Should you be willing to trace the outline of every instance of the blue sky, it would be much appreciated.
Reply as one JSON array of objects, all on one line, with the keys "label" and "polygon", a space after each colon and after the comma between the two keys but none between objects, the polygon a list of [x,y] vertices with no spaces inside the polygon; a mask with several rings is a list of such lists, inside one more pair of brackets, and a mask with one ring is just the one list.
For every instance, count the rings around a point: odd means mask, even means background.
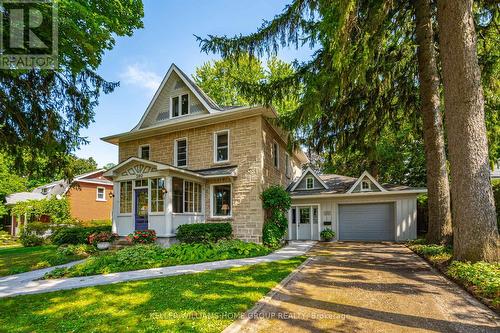
[{"label": "blue sky", "polygon": [[[209,34],[220,35],[230,35],[253,32],[262,24],[263,20],[269,20],[282,11],[289,1],[275,0],[197,0],[170,0],[166,1],[154,0],[144,0],[144,28],[136,31],[132,37],[118,38],[114,49],[106,53],[99,71],[104,78],[110,81],[120,81],[120,86],[111,94],[101,96],[99,105],[96,109],[95,122],[80,133],[91,142],[76,152],[79,157],[93,157],[100,167],[110,162],[117,163],[118,147],[101,141],[101,137],[128,131],[136,125],[149,103],[161,80],[171,64],[175,63],[190,76],[196,67],[212,59],[218,59],[217,55],[201,53],[193,34],[204,36]],[[287,62],[295,59],[306,60],[313,51],[305,49],[285,49],[278,56]]]}]

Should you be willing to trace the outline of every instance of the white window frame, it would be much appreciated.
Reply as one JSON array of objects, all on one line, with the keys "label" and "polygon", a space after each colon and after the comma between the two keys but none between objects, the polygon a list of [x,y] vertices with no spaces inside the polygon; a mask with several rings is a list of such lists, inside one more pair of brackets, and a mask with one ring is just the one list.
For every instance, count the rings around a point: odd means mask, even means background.
[{"label": "white window frame", "polygon": [[[314,178],[313,176],[309,176],[307,177],[306,178],[306,188],[307,190],[314,189]],[[312,180],[312,185],[310,188],[309,185],[309,180]]]},{"label": "white window frame", "polygon": [[[97,187],[96,188],[96,201],[104,202],[107,201],[106,196],[106,188],[104,187],[99,186]],[[99,198],[99,190],[103,189],[101,190],[103,190],[103,198]]]},{"label": "white window frame", "polygon": [[[279,169],[280,163],[280,155],[279,153],[280,149],[279,145],[277,141],[273,140],[272,147],[272,152],[273,164],[276,169]],[[276,148],[276,153],[275,150],[275,146]]]},{"label": "white window frame", "polygon": [[[176,214],[197,215],[202,215],[203,213],[203,193],[204,189],[202,184],[194,181],[190,180],[183,179],[183,193],[182,198],[183,196],[182,203],[182,208],[183,212],[181,213],[176,213]],[[185,208],[186,196],[186,182],[189,182],[193,184],[193,200],[198,200],[194,196],[194,186],[199,184],[200,188],[200,192],[201,196],[200,201],[200,211],[198,212],[187,212]],[[194,205],[194,201],[193,202],[193,207]]]},{"label": "white window frame", "polygon": [[[213,141],[213,153],[214,163],[226,163],[230,161],[230,148],[231,144],[230,135],[230,131],[229,129],[225,129],[220,131],[214,132]],[[227,139],[228,137],[227,144],[227,159],[225,160],[218,161],[217,158],[217,139],[218,135],[223,133],[227,133]]]},{"label": "white window frame", "polygon": [[[371,184],[370,182],[366,180],[362,180],[360,184],[360,191],[364,192],[369,191],[373,190],[371,188]],[[363,185],[366,184],[369,186],[365,188]]]},{"label": "white window frame", "polygon": [[[190,95],[188,92],[173,96],[170,97],[169,116],[170,119],[179,118],[185,116],[187,116],[191,114],[190,103]],[[182,96],[183,96],[186,95],[188,96],[188,113],[184,115],[182,115]],[[178,112],[178,116],[173,117],[173,99],[177,97],[178,99],[179,97]]]},{"label": "white window frame", "polygon": [[142,148],[144,147],[148,147],[149,149],[149,156],[148,160],[151,160],[151,149],[150,144],[143,144],[138,147],[138,157],[141,159],[145,159],[142,156]]},{"label": "white window frame", "polygon": [[[216,184],[211,184],[210,187],[210,217],[216,219],[232,219],[233,213],[233,196],[232,183],[218,183]],[[213,199],[214,191],[214,187],[217,186],[221,186],[224,185],[229,185],[230,187],[230,215],[223,215],[219,216],[214,214],[215,211],[214,206],[214,197]]]},{"label": "white window frame", "polygon": [[[135,202],[134,195],[134,191],[135,185],[134,180],[123,180],[119,182],[118,201],[119,205],[118,206],[118,216],[132,216],[134,211],[134,206]],[[131,187],[130,185],[131,193],[131,199],[130,197],[131,203],[131,208],[130,212],[121,212],[122,205],[121,196],[122,187],[123,183],[128,183],[126,182],[131,182]]]},{"label": "white window frame", "polygon": [[[183,137],[174,140],[174,164],[176,167],[183,168],[187,168],[188,166],[189,161],[188,156],[188,141],[187,137]],[[183,166],[179,166],[178,163],[178,142],[184,140],[186,141],[186,164]]]},{"label": "white window frame", "polygon": [[[166,186],[166,179],[163,177],[151,177],[153,178],[148,178],[148,187],[147,185],[148,193],[148,214],[151,215],[164,215],[166,211],[166,203],[165,192],[164,194],[160,187],[158,189],[159,193],[157,194],[163,196],[163,210],[161,211],[152,211],[152,205],[153,201],[152,192],[153,192],[152,183],[154,179],[158,179],[158,180],[162,179],[164,183],[164,186]],[[137,187],[140,188],[142,187]]]}]

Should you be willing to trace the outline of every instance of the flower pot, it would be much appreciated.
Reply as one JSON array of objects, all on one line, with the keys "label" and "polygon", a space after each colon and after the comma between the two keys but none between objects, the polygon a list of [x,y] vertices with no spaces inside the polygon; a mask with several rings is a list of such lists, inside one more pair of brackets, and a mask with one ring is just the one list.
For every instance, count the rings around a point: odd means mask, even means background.
[{"label": "flower pot", "polygon": [[110,242],[98,242],[97,245],[97,249],[102,250],[107,250],[110,246],[111,245]]}]

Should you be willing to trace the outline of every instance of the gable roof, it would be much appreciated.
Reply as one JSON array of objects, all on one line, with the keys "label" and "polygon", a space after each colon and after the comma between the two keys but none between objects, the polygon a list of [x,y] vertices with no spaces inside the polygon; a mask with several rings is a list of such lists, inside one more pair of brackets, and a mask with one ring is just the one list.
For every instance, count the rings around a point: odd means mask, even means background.
[{"label": "gable roof", "polygon": [[[401,193],[424,193],[428,190],[424,188],[418,188],[402,185],[384,184],[382,185],[375,181],[372,176],[368,177],[365,171],[359,178],[355,178],[336,174],[314,174],[326,185],[326,189],[318,188],[308,190],[302,189],[297,190],[296,187],[304,177],[309,172],[308,168],[303,172],[302,176],[289,186],[288,190],[292,197],[311,197],[334,196],[341,195],[345,196],[368,195],[375,195]],[[366,176],[372,181],[375,186],[380,186],[384,189],[379,192],[370,191],[372,192],[351,193],[352,191]]]},{"label": "gable roof", "polygon": [[359,185],[364,178],[368,178],[381,192],[386,192],[387,190],[379,184],[375,178],[367,171],[365,170],[357,180],[351,187],[347,192],[348,193],[352,193],[355,188]]},{"label": "gable roof", "polygon": [[328,187],[320,177],[314,171],[311,167],[307,167],[306,170],[304,170],[302,174],[299,178],[292,186],[290,190],[290,191],[294,191],[296,188],[305,177],[307,174],[311,174],[323,187],[325,189],[329,188]]},{"label": "gable roof", "polygon": [[208,111],[210,113],[227,110],[221,107],[214,101],[198,86],[180,69],[173,63],[172,63],[169,69],[165,75],[159,87],[155,93],[146,110],[141,118],[139,122],[131,131],[139,130],[150,112],[153,106],[159,97],[164,87],[171,75],[175,72],[190,90],[200,101],[203,105]]}]

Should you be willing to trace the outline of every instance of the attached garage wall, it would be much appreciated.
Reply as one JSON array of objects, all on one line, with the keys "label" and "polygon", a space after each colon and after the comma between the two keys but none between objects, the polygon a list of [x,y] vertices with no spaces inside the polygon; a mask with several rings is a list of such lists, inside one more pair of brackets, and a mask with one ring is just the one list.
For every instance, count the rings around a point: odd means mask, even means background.
[{"label": "attached garage wall", "polygon": [[[407,195],[387,194],[385,195],[373,195],[357,196],[337,198],[324,198],[318,199],[312,198],[302,199],[292,199],[292,205],[315,204],[320,204],[321,231],[326,227],[331,227],[339,236],[338,214],[339,210],[338,206],[342,204],[373,203],[393,203],[395,214],[395,241],[402,241],[416,239],[416,223],[417,219],[416,202],[417,195]],[[324,222],[331,221],[332,225],[324,225]]]}]

